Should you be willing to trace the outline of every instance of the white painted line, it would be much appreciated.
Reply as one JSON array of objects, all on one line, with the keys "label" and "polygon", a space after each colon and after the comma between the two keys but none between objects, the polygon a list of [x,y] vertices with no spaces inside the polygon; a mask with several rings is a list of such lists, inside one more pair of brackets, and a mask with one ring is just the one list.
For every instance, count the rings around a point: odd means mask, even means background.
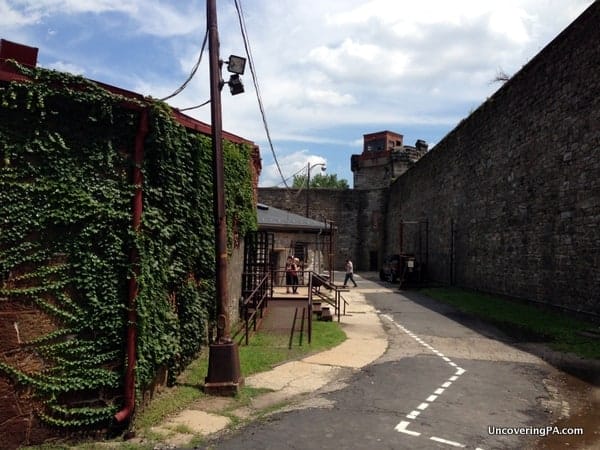
[{"label": "white painted line", "polygon": [[451,441],[444,439],[436,437],[430,437],[430,441],[431,440],[445,444],[456,447],[465,448],[466,446],[457,442]]},{"label": "white painted line", "polygon": [[[410,419],[415,419],[423,411],[445,391],[453,382],[457,380],[459,376],[467,371],[461,368],[442,353],[433,347],[418,336],[403,326],[396,322],[390,315],[382,314],[381,316],[386,318],[398,328],[408,335],[424,347],[441,358],[452,367],[456,368],[455,374],[433,392],[435,393],[429,396],[426,401],[420,404],[417,409],[410,412],[406,417]],[[421,436],[420,432],[411,431],[406,429],[412,423],[408,421],[401,421],[395,428],[396,431],[415,436]],[[440,443],[456,447],[464,448],[466,446],[460,443],[432,436],[429,439]],[[480,447],[475,450],[483,450]]]},{"label": "white painted line", "polygon": [[412,412],[405,417],[412,419],[418,418],[417,417],[420,413],[420,411],[412,410],[414,411],[410,411]]},{"label": "white painted line", "polygon": [[414,436],[420,436],[421,433],[408,430],[405,428],[411,423],[407,421],[401,421],[395,428],[396,431]]}]

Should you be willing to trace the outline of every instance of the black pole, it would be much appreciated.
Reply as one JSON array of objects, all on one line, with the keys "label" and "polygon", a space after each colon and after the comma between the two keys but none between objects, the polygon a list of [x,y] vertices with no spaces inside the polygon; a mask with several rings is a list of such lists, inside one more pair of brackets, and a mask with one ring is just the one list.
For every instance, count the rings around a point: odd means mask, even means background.
[{"label": "black pole", "polygon": [[310,180],[310,160],[307,165],[307,176],[306,195],[306,214],[305,214],[308,219],[309,215],[309,200]]},{"label": "black pole", "polygon": [[208,371],[204,388],[206,393],[225,395],[235,395],[243,382],[241,375],[237,345],[231,341],[228,315],[230,310],[227,288],[227,230],[225,205],[224,173],[222,143],[221,90],[223,83],[221,76],[221,63],[219,59],[219,44],[216,5],[216,0],[207,0],[207,26],[209,33],[209,62],[211,105],[211,125],[213,164],[213,207],[215,224],[215,274],[217,317],[217,334],[215,342],[211,343],[209,347],[209,358]]},{"label": "black pole", "polygon": [[209,31],[209,52],[212,137],[213,175],[213,206],[215,225],[216,289],[218,309],[217,342],[222,343],[228,341],[230,332],[226,311],[227,303],[227,287],[226,283],[227,265],[226,226],[224,184],[224,173],[222,147],[221,81],[219,55],[219,47],[215,0],[208,0],[207,16]]}]

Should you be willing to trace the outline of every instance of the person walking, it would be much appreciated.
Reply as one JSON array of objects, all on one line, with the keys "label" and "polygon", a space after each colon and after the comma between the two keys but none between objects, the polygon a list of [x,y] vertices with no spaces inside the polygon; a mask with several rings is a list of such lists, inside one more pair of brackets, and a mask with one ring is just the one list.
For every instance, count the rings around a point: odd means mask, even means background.
[{"label": "person walking", "polygon": [[347,287],[347,284],[350,279],[355,287],[357,287],[357,283],[355,281],[353,277],[353,264],[351,260],[350,259],[346,259],[345,266],[345,271],[346,273],[343,285],[343,287]]}]

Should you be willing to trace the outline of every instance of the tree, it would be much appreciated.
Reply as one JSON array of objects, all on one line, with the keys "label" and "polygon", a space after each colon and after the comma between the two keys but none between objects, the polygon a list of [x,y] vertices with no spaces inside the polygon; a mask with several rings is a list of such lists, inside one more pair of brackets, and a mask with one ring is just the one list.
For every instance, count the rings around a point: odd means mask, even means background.
[{"label": "tree", "polygon": [[498,82],[503,83],[504,83],[510,79],[510,75],[507,74],[503,69],[499,68],[496,73],[496,75],[492,81],[492,83]]},{"label": "tree", "polygon": [[[337,174],[318,174],[310,178],[310,188],[325,188],[344,189],[348,189],[349,187],[348,181],[346,179],[342,179],[338,180]],[[305,187],[307,175],[294,175],[292,188],[300,188]]]}]

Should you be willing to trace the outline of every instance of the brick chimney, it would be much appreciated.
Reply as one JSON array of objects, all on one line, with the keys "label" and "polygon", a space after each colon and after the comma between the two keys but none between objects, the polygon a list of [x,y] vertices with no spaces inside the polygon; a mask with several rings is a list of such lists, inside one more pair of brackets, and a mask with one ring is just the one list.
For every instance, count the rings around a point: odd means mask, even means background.
[{"label": "brick chimney", "polygon": [[3,70],[7,70],[5,62],[8,58],[14,60],[23,65],[35,67],[37,63],[38,48],[32,47],[9,41],[4,39],[0,39],[0,63],[2,66]]}]

